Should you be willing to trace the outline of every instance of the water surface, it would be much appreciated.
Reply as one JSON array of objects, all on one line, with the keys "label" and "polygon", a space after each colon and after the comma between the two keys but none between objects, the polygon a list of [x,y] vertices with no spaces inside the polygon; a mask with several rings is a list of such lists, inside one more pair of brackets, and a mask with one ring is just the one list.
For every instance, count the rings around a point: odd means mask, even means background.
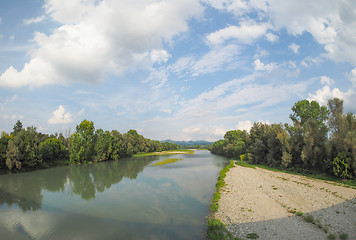
[{"label": "water surface", "polygon": [[[160,156],[149,156],[130,158],[102,163],[60,167],[17,174],[0,175],[0,239],[129,239],[204,239],[205,230],[205,218],[209,213],[208,208],[211,201],[219,171],[229,162],[224,158],[213,155],[206,151],[195,151],[195,154]],[[152,165],[167,158],[182,158],[183,160],[175,163],[158,166]]]}]

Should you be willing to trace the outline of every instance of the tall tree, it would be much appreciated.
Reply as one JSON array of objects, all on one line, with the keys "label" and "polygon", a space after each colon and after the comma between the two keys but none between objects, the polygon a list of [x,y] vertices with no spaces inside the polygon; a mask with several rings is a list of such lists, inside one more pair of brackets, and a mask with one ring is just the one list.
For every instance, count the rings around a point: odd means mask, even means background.
[{"label": "tall tree", "polygon": [[296,129],[301,129],[303,137],[303,145],[301,153],[301,158],[305,167],[312,168],[330,168],[331,164],[327,162],[327,156],[326,145],[327,135],[328,129],[325,123],[328,117],[329,112],[327,108],[324,106],[321,107],[318,102],[314,101],[309,102],[308,100],[301,100],[294,104],[292,108],[293,114],[290,115],[290,117],[293,122]]},{"label": "tall tree", "polygon": [[76,126],[76,132],[72,134],[72,135],[70,139],[70,145],[69,149],[70,155],[70,162],[79,162],[77,163],[83,162],[87,162],[93,160],[94,154],[94,133],[95,129],[93,121],[83,120],[80,124]]}]

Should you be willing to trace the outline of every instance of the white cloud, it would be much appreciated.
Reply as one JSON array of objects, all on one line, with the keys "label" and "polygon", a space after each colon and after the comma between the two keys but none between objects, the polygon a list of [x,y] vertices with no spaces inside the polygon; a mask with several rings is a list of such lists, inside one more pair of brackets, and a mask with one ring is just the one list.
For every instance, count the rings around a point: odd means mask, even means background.
[{"label": "white cloud", "polygon": [[226,11],[234,13],[236,15],[241,15],[245,13],[249,8],[249,4],[247,1],[237,0],[232,1],[230,0],[201,0],[204,2],[208,4],[217,9],[222,10],[226,10]]},{"label": "white cloud", "polygon": [[326,76],[321,76],[320,81],[321,84],[330,86],[331,85],[335,83],[336,82],[332,79]]},{"label": "white cloud", "polygon": [[277,68],[277,64],[275,63],[273,63],[265,64],[260,61],[260,59],[256,59],[254,62],[255,70],[258,71],[267,71],[269,72]]},{"label": "white cloud", "polygon": [[295,54],[299,53],[299,51],[300,45],[298,45],[294,43],[291,44],[287,47],[295,53]]},{"label": "white cloud", "polygon": [[329,99],[337,98],[345,100],[344,101],[344,107],[346,111],[355,112],[356,112],[356,108],[355,104],[356,100],[356,93],[353,89],[349,89],[347,92],[343,92],[337,88],[335,88],[331,90],[329,86],[324,86],[324,87],[316,91],[316,93],[314,94],[309,93],[309,97],[308,100],[310,101],[314,100],[318,102],[322,105],[326,106]]},{"label": "white cloud", "polygon": [[85,1],[77,0],[47,0],[44,6],[48,15],[54,20],[62,24],[50,34],[36,33],[33,40],[38,46],[30,51],[31,59],[21,71],[10,66],[0,77],[0,86],[7,87],[17,87],[26,86],[37,87],[47,84],[65,84],[71,82],[82,82],[95,83],[102,82],[107,75],[120,75],[129,69],[150,68],[152,63],[166,61],[169,57],[168,53],[163,49],[163,43],[172,42],[174,37],[188,30],[187,20],[202,15],[203,9],[198,0],[177,0],[167,1],[143,0],[121,1],[111,0],[103,1],[89,0]]},{"label": "white cloud", "polygon": [[57,110],[54,111],[52,116],[48,121],[49,124],[64,124],[73,123],[74,121],[74,120],[71,113],[67,112],[66,112],[65,108],[61,105],[60,105]]},{"label": "white cloud", "polygon": [[167,51],[163,50],[157,50],[155,49],[151,51],[150,56],[153,63],[159,63],[159,64],[163,62],[164,63],[168,61],[168,60],[171,56]]},{"label": "white cloud", "polygon": [[2,18],[0,16],[0,24],[2,24]]},{"label": "white cloud", "polygon": [[6,114],[2,114],[1,117],[5,120],[17,120],[25,118],[23,117],[25,116],[13,114],[11,115]]},{"label": "white cloud", "polygon": [[41,16],[36,18],[26,19],[23,20],[24,24],[29,25],[29,24],[43,22],[41,21],[45,20],[46,17],[43,15]]},{"label": "white cloud", "polygon": [[356,63],[356,55],[352,53],[356,52],[356,41],[354,41],[354,37],[356,34],[356,20],[355,16],[356,2],[351,0],[347,1],[319,0],[312,1],[304,0],[297,1],[289,0],[285,1],[269,0],[268,9],[267,13],[272,21],[273,25],[278,28],[285,28],[290,33],[294,35],[299,35],[305,32],[309,32],[319,44],[323,45],[326,51],[328,57],[336,61],[340,61],[349,62],[355,65]]},{"label": "white cloud", "polygon": [[237,40],[242,43],[247,44],[251,44],[257,39],[265,34],[267,30],[270,26],[268,23],[257,23],[253,20],[244,21],[240,22],[240,26],[229,26],[225,28],[209,34],[206,37],[208,44],[216,45],[220,45],[229,40]]},{"label": "white cloud", "polygon": [[[329,0],[301,0],[297,1],[293,0],[280,0],[240,1],[222,0],[218,1],[208,0],[203,1],[218,9],[232,13],[244,20],[249,17],[248,13],[256,13],[261,19],[265,19],[270,24],[269,28],[274,31],[278,31],[282,29],[286,29],[288,33],[297,36],[306,32],[310,33],[317,42],[323,46],[327,53],[326,56],[335,61],[348,62],[356,66],[356,42],[353,37],[356,36],[356,19],[355,17],[356,1],[350,0],[341,1]],[[231,37],[232,34],[228,32],[220,32],[221,37],[215,37],[215,41],[221,40],[225,36]]]},{"label": "white cloud", "polygon": [[267,33],[266,35],[266,39],[271,42],[273,43],[278,41],[279,39],[280,38],[276,35],[272,33]]},{"label": "white cloud", "polygon": [[251,121],[247,120],[245,121],[238,122],[236,129],[237,127],[237,129],[242,131],[245,130],[246,130],[248,133],[253,125]]},{"label": "white cloud", "polygon": [[356,88],[356,68],[354,68],[353,70],[352,68],[350,75],[349,73],[350,77],[349,78],[354,88]]},{"label": "white cloud", "polygon": [[320,57],[313,58],[311,57],[307,57],[301,61],[301,65],[305,67],[309,67],[308,68],[314,65],[315,64],[319,65],[320,64],[324,61],[324,59]]},{"label": "white cloud", "polygon": [[223,47],[218,48],[214,48],[208,52],[208,53],[203,56],[191,66],[192,76],[197,76],[202,75],[220,70],[226,64],[230,63],[235,60],[236,60],[236,58],[239,53],[239,47],[236,45],[231,44]]}]

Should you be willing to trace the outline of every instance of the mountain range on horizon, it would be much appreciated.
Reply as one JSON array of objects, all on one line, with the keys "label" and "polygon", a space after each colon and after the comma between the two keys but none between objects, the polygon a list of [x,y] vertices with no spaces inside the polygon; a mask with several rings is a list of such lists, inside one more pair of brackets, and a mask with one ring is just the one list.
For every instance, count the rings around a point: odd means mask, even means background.
[{"label": "mountain range on horizon", "polygon": [[213,144],[213,142],[209,142],[204,140],[188,141],[176,141],[169,139],[165,140],[159,142],[165,142],[177,144],[181,146],[199,145],[205,146],[208,145]]}]

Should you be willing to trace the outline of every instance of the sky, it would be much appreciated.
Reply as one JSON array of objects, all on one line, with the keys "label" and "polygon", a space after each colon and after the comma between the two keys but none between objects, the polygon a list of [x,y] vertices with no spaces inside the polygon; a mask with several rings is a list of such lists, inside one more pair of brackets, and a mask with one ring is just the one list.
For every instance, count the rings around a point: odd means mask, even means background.
[{"label": "sky", "polygon": [[127,0],[0,0],[0,131],[10,132],[18,119],[26,126],[35,126],[40,133],[74,133],[77,124],[86,119],[94,122],[96,129],[117,130],[123,133],[133,128],[149,139],[198,140],[216,141],[223,138],[225,132],[233,129],[248,130],[254,122],[275,123],[290,123],[291,108],[295,102],[305,99],[318,101],[322,105],[326,105],[328,99],[336,97],[344,99],[344,111],[356,114],[356,1],[350,0]]}]

